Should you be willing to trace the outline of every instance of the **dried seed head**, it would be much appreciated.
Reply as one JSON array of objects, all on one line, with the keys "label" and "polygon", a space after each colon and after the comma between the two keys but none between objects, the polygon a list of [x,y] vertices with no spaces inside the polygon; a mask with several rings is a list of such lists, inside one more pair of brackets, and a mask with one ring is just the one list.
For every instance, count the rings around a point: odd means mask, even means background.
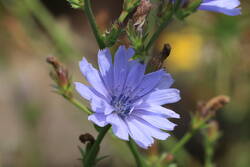
[{"label": "dried seed head", "polygon": [[216,97],[215,97],[211,99],[206,103],[204,105],[200,106],[199,110],[198,110],[202,117],[207,117],[208,115],[212,115],[217,111],[225,106],[230,100],[231,99],[227,96],[221,95]]},{"label": "dried seed head", "polygon": [[141,0],[141,2],[139,6],[137,7],[136,11],[133,16],[132,21],[133,19],[133,25],[136,27],[137,31],[142,31],[142,28],[145,22],[147,16],[151,9],[152,5],[150,1],[148,0]]}]

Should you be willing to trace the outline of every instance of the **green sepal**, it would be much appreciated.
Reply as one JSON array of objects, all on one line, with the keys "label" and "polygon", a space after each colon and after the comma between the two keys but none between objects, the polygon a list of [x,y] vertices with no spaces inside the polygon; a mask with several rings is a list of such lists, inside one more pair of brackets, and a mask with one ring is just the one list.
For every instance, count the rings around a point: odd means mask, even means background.
[{"label": "green sepal", "polygon": [[176,11],[176,14],[175,14],[178,19],[182,20],[184,19],[193,13],[197,11],[198,8],[202,2],[202,0],[197,0],[189,4],[187,8],[185,9],[180,9]]}]

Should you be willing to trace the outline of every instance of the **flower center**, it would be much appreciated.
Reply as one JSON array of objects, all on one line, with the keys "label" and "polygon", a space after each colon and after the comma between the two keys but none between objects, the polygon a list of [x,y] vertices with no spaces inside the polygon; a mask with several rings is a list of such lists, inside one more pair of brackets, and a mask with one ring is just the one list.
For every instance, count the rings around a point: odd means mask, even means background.
[{"label": "flower center", "polygon": [[130,114],[133,109],[132,101],[131,101],[129,96],[126,96],[122,94],[118,96],[113,96],[111,101],[111,105],[115,108],[115,112],[122,116],[126,116],[126,115]]}]

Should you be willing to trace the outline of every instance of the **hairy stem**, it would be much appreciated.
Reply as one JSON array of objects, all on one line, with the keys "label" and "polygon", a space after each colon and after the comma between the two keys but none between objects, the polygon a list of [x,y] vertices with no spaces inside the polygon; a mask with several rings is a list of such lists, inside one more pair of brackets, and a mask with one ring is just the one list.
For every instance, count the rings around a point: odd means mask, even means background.
[{"label": "hairy stem", "polygon": [[104,49],[105,48],[105,44],[102,37],[100,32],[97,26],[94,15],[93,14],[91,7],[90,0],[84,0],[84,10],[87,17],[87,18],[92,30],[97,42],[100,49]]},{"label": "hairy stem", "polygon": [[110,129],[111,125],[106,125],[108,126],[103,127],[100,131],[97,138],[94,143],[91,147],[84,160],[84,167],[93,167],[95,165],[95,161],[98,153],[99,152],[100,144],[102,141],[104,137],[108,131]]}]

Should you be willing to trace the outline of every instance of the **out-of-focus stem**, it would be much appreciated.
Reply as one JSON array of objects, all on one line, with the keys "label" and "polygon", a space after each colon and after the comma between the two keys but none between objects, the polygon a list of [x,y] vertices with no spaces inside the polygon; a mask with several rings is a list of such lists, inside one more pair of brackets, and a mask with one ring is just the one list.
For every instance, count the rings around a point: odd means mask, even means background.
[{"label": "out-of-focus stem", "polygon": [[102,141],[104,137],[108,131],[110,129],[111,125],[106,125],[108,126],[103,127],[100,131],[97,138],[94,143],[91,147],[91,148],[87,154],[84,160],[84,166],[87,167],[93,167],[95,163],[98,152],[99,152],[100,144]]},{"label": "out-of-focus stem", "polygon": [[[160,163],[164,160],[167,155],[168,154],[170,154],[174,155],[181,149],[182,149],[185,144],[200,130],[204,125],[209,118],[205,118],[207,119],[202,120],[197,124],[190,129],[178,142],[169,152],[170,153],[163,153],[160,158],[159,163]],[[169,163],[172,161],[167,162]]]},{"label": "out-of-focus stem", "polygon": [[135,159],[137,166],[138,167],[146,167],[146,165],[142,157],[138,151],[134,142],[131,138],[127,143]]},{"label": "out-of-focus stem", "polygon": [[172,148],[174,149],[171,149],[170,153],[173,154],[175,154],[177,152],[190,140],[197,130],[196,129],[192,129],[194,130],[191,130],[184,135],[184,137],[182,137],[182,139]]},{"label": "out-of-focus stem", "polygon": [[174,155],[175,154],[191,139],[196,133],[197,132],[203,127],[206,122],[208,118],[207,119],[201,120],[197,125],[192,127],[182,138],[170,151],[170,153]]},{"label": "out-of-focus stem", "polygon": [[120,23],[123,23],[126,18],[127,17],[129,13],[128,12],[124,10],[124,12],[123,10],[118,19],[119,24]]},{"label": "out-of-focus stem", "polygon": [[75,98],[64,95],[63,96],[63,97],[79,109],[84,112],[88,114],[89,115],[93,113],[84,105],[76,99]]},{"label": "out-of-focus stem", "polygon": [[214,166],[212,160],[214,152],[214,147],[212,143],[210,143],[206,138],[205,141],[206,139],[205,144],[205,163],[204,167],[212,167]]},{"label": "out-of-focus stem", "polygon": [[97,26],[94,15],[93,14],[91,7],[90,0],[84,0],[84,10],[87,17],[87,18],[92,30],[97,42],[100,49],[104,49],[105,48],[105,44],[103,40],[100,32]]},{"label": "out-of-focus stem", "polygon": [[[188,131],[176,145],[171,149],[169,153],[163,153],[161,156],[159,161],[160,163],[166,158],[167,154],[171,154],[173,155],[177,153],[186,143],[190,140],[197,130],[193,129],[189,131]],[[169,161],[168,163],[170,163]]]},{"label": "out-of-focus stem", "polygon": [[47,10],[40,1],[41,0],[23,0],[23,5],[27,7],[27,8],[35,17],[42,25],[46,30],[49,34],[58,50],[62,54],[67,57],[70,55],[70,56],[74,55],[78,55],[77,54],[71,46],[67,39],[65,38],[64,34],[61,30],[59,26],[55,23],[55,21],[48,11]]}]

